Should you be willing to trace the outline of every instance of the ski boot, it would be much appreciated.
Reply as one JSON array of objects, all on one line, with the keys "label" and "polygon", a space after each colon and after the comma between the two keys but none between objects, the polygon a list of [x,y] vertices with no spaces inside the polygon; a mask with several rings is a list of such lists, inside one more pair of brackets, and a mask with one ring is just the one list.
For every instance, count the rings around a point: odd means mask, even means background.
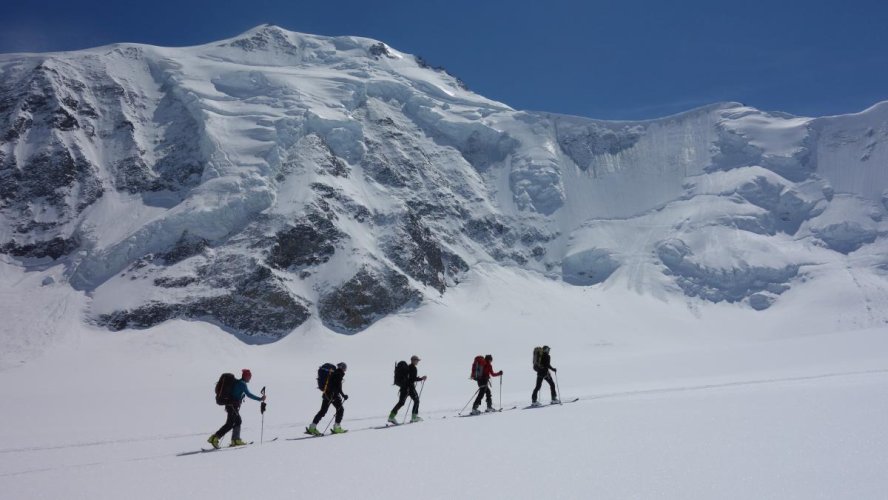
[{"label": "ski boot", "polygon": [[306,428],[306,434],[310,434],[314,436],[320,436],[323,434],[316,428],[316,424],[311,424],[310,426]]},{"label": "ski boot", "polygon": [[531,406],[532,407],[539,407],[543,405],[537,401],[532,401]]},{"label": "ski boot", "polygon": [[415,414],[413,414],[411,419],[410,421],[411,423],[415,423],[422,422],[423,420],[422,418]]},{"label": "ski boot", "polygon": [[228,447],[232,447],[243,446],[247,444],[246,442],[240,439],[233,439]]},{"label": "ski boot", "polygon": [[333,434],[339,434],[347,432],[348,431],[342,428],[341,428],[339,424],[334,424],[333,428],[331,432]]},{"label": "ski boot", "polygon": [[207,442],[211,444],[215,449],[219,449],[220,447],[220,441],[219,437],[214,434],[207,439]]},{"label": "ski boot", "polygon": [[398,415],[394,412],[391,412],[387,420],[387,422],[394,425],[398,425],[398,423],[396,419],[396,415]]},{"label": "ski boot", "polygon": [[561,404],[561,401],[557,398],[553,398],[550,404],[554,404],[553,405],[557,404]]},{"label": "ski boot", "polygon": [[477,409],[479,408],[473,408],[471,412],[470,411],[470,415],[479,415],[482,413]]},{"label": "ski boot", "polygon": [[485,411],[485,413],[497,412],[495,411],[498,411],[491,406],[488,406]]}]

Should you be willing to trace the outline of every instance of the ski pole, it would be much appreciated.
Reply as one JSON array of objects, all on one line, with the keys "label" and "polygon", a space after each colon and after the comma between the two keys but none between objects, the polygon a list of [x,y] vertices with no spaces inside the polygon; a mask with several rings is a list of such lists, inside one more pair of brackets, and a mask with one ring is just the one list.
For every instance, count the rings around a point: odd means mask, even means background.
[{"label": "ski pole", "polygon": [[[264,440],[264,414],[266,410],[266,404],[264,400],[260,404],[261,422],[260,444],[262,444]],[[266,388],[264,385],[260,392],[264,398],[266,394]]]},{"label": "ski pole", "polygon": [[334,414],[330,419],[325,427],[323,432],[322,433],[322,434],[326,434],[327,431],[332,423],[334,418],[335,418],[335,412]]},{"label": "ski pole", "polygon": [[472,396],[463,408],[458,414],[458,415],[462,415],[463,412],[473,400],[477,395],[480,390],[480,386]]},{"label": "ski pole", "polygon": [[407,417],[410,413],[410,410],[413,403],[411,398],[411,400],[406,406],[406,411],[404,416],[402,420],[402,424],[405,423],[406,423]]},{"label": "ski pole", "polygon": [[555,373],[555,379],[557,392],[558,396],[559,404],[563,404],[562,397],[562,395],[560,391],[560,386],[558,382],[557,370]]},{"label": "ski pole", "polygon": [[500,379],[499,398],[499,403],[500,411],[502,411],[502,389],[503,379],[503,375],[500,375]]}]

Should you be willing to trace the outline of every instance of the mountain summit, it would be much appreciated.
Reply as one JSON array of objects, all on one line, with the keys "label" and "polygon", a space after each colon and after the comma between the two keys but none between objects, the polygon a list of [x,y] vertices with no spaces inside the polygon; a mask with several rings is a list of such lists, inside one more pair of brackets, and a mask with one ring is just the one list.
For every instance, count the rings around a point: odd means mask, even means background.
[{"label": "mountain summit", "polygon": [[88,318],[113,330],[148,327],[171,318],[206,320],[258,341],[280,339],[314,315],[335,332],[356,333],[386,315],[416,306],[456,285],[477,265],[515,266],[578,286],[625,285],[645,293],[766,310],[793,287],[816,286],[839,274],[852,276],[863,294],[884,294],[887,282],[888,104],[882,103],[859,114],[811,119],[761,111],[735,103],[717,104],[658,120],[615,122],[516,110],[471,92],[457,77],[378,41],[364,38],[312,36],[265,24],[228,40],[183,49],[121,44],[68,53],[0,55],[0,250],[25,268],[63,265],[69,285],[92,295]]}]

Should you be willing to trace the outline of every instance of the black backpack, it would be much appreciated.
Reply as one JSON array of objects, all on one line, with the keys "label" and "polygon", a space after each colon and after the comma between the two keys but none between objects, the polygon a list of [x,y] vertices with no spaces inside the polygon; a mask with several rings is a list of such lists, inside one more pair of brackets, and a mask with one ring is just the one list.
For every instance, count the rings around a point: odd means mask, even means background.
[{"label": "black backpack", "polygon": [[407,384],[409,375],[409,366],[407,362],[402,360],[396,363],[394,371],[394,385],[403,386]]},{"label": "black backpack", "polygon": [[541,366],[541,361],[543,353],[543,347],[535,347],[533,350],[533,368],[535,371],[539,371]]},{"label": "black backpack", "polygon": [[332,374],[336,369],[336,365],[329,363],[323,363],[318,369],[318,378],[317,376],[318,389],[326,393],[328,383],[330,378]]},{"label": "black backpack", "polygon": [[215,387],[215,397],[217,405],[226,405],[232,403],[232,391],[237,380],[234,374],[230,373],[223,373],[218,380]]}]

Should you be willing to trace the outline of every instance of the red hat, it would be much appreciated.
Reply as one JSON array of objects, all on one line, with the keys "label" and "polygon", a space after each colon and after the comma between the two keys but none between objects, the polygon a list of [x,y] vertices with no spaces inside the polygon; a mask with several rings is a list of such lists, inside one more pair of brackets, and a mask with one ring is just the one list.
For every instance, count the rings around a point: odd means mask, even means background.
[{"label": "red hat", "polygon": [[247,379],[252,377],[252,374],[250,370],[248,369],[243,369],[242,372],[242,377],[243,379]]}]

